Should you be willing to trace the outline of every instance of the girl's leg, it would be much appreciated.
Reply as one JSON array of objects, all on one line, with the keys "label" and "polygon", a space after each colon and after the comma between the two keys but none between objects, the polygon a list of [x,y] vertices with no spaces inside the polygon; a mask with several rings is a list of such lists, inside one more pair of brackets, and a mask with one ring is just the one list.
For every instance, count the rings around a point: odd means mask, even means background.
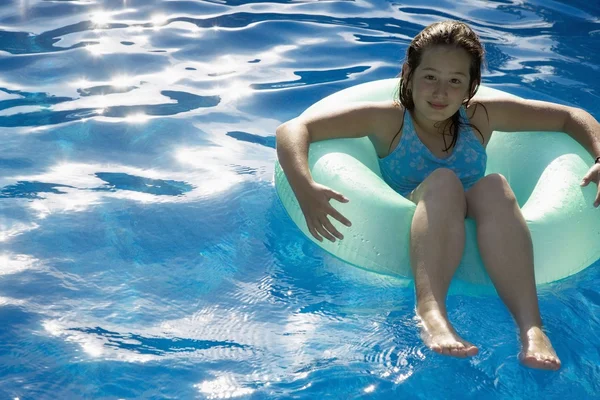
[{"label": "girl's leg", "polygon": [[412,222],[410,237],[410,254],[412,271],[415,281],[417,304],[417,313],[423,323],[423,339],[430,348],[438,353],[460,357],[473,356],[479,351],[475,346],[459,337],[448,320],[445,304],[446,297],[451,279],[462,257],[465,243],[465,230],[466,200],[463,185],[455,173],[448,169],[438,169],[422,182],[409,197],[417,206]]},{"label": "girl's leg", "polygon": [[513,192],[503,175],[492,174],[483,178],[466,192],[468,216],[476,221],[478,244],[481,256],[487,271],[499,295],[513,316],[519,328],[523,349],[521,359],[524,364],[533,368],[556,369],[560,368],[560,362],[553,349],[549,340],[543,332],[535,284],[532,243],[529,231]]}]

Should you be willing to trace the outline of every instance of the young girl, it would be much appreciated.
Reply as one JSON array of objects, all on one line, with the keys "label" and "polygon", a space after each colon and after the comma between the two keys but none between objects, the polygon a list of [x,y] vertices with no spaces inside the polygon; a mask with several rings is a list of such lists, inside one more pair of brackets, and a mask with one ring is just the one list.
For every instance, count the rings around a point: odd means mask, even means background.
[{"label": "young girl", "polygon": [[[400,103],[394,101],[357,103],[322,114],[296,118],[277,127],[277,156],[298,200],[310,232],[318,241],[343,239],[343,235],[330,223],[329,215],[349,227],[350,222],[330,205],[330,199],[347,202],[343,195],[313,181],[308,166],[308,143],[333,138],[369,136],[378,154],[382,175],[392,188],[416,204],[410,235],[410,256],[416,291],[416,311],[422,322],[422,335],[426,345],[437,353],[459,357],[474,356],[479,348],[460,337],[449,322],[445,302],[450,281],[461,259],[465,242],[465,217],[476,220],[478,246],[487,271],[499,294],[517,323],[522,344],[521,361],[528,367],[556,370],[560,368],[560,361],[542,327],[534,276],[532,244],[529,231],[513,193],[505,178],[497,174],[484,175],[487,157],[485,149],[493,131],[565,131],[584,146],[597,161],[582,180],[582,186],[600,179],[600,124],[589,114],[583,110],[546,102],[514,99],[478,99],[474,97],[481,82],[481,68],[484,51],[477,35],[465,24],[454,20],[429,25],[413,39],[407,51],[406,60],[402,68],[399,95]],[[600,190],[593,206],[600,204]]]}]

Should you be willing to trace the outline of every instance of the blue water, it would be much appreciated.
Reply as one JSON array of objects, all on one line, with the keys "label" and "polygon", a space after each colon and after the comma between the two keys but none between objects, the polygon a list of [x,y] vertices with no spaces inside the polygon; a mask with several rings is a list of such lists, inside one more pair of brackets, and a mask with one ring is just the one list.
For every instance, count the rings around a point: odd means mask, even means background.
[{"label": "blue water", "polygon": [[600,272],[598,263],[574,276],[539,288],[540,305],[546,328],[564,365],[558,373],[528,370],[518,363],[517,330],[496,294],[452,294],[449,299],[450,318],[464,337],[480,346],[480,354],[468,361],[436,356],[421,344],[414,315],[414,291],[402,282],[348,267],[328,256],[299,232],[277,201],[272,183],[275,128],[324,96],[355,84],[396,76],[409,39],[432,21],[450,18],[466,19],[480,33],[488,54],[484,84],[525,97],[554,101],[584,108],[600,120],[600,4],[596,1],[504,0],[316,1],[2,0],[0,7],[0,368],[1,399],[132,399],[136,398],[345,399],[425,398],[429,399],[592,398],[600,391]]}]

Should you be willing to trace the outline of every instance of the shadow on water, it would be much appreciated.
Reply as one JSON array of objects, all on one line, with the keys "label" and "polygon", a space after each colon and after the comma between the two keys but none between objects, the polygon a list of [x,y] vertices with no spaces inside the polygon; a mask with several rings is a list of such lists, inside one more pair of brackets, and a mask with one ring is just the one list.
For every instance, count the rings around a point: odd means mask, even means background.
[{"label": "shadow on water", "polygon": [[88,189],[79,189],[73,186],[54,183],[48,183],[32,181],[20,181],[13,185],[9,185],[0,189],[0,198],[15,198],[42,199],[41,193],[64,194],[69,194],[59,189],[62,188],[67,188],[71,189],[115,192],[119,190],[133,191],[141,193],[146,193],[161,196],[180,196],[194,189],[193,186],[185,182],[157,179],[153,179],[121,173],[98,172],[93,175],[106,182],[105,186]]},{"label": "shadow on water", "polygon": [[191,191],[194,187],[188,183],[170,180],[154,179],[145,178],[122,173],[99,172],[94,175],[107,183],[104,187],[91,189],[97,191],[109,191],[126,190],[159,195],[180,196]]},{"label": "shadow on water", "polygon": [[[114,118],[126,118],[134,115],[157,116],[170,116],[200,108],[214,107],[218,105],[220,101],[220,96],[200,96],[185,92],[166,90],[159,93],[177,102],[154,105],[116,106],[109,106],[105,108],[85,108],[72,110],[58,111],[46,110],[34,112],[29,112],[6,116],[0,116],[0,127],[41,126],[53,125],[100,116]],[[56,103],[72,100],[74,99],[58,99]],[[39,101],[29,102],[29,105],[40,105]]]},{"label": "shadow on water", "polygon": [[232,131],[227,133],[227,135],[238,140],[250,143],[257,144],[270,148],[275,149],[276,147],[276,140],[274,136],[265,137],[254,134],[249,133],[240,131]]},{"label": "shadow on water", "polygon": [[137,334],[130,333],[124,334],[107,330],[99,327],[93,328],[68,328],[66,332],[80,332],[87,335],[92,335],[107,340],[106,346],[132,351],[142,354],[163,355],[167,353],[188,352],[199,350],[204,350],[218,348],[239,348],[244,349],[248,347],[231,341],[198,340],[174,337],[169,338],[153,337],[147,337]]}]

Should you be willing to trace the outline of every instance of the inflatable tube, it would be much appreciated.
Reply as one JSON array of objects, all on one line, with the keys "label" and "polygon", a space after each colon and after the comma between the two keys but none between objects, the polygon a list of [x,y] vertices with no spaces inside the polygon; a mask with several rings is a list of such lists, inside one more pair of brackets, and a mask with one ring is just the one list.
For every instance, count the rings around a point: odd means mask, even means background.
[{"label": "inflatable tube", "polygon": [[[536,283],[540,284],[555,281],[576,273],[590,265],[600,257],[600,211],[592,206],[597,188],[593,183],[582,189],[579,183],[594,161],[587,151],[567,134],[559,132],[494,132],[487,148],[488,158],[486,174],[499,173],[505,176],[513,189],[531,233],[533,243]],[[275,165],[275,187],[281,202],[291,218],[308,238],[336,257],[355,266],[379,273],[403,277],[411,277],[409,254],[409,232],[415,205],[391,189],[382,179],[375,150],[369,138],[337,139],[311,143],[309,153],[309,164],[314,180],[343,194],[351,201],[347,203],[330,202],[354,224],[348,228],[331,217],[332,222],[344,236],[344,240],[318,242],[308,231],[305,220],[294,194],[279,164]],[[388,79],[358,85],[333,94],[311,106],[305,113],[353,101],[378,101],[392,99],[396,92],[398,79]],[[462,260],[455,277],[474,284],[490,284],[477,247],[475,222],[466,218],[466,244]],[[487,87],[480,87],[478,97],[512,95]]]}]

